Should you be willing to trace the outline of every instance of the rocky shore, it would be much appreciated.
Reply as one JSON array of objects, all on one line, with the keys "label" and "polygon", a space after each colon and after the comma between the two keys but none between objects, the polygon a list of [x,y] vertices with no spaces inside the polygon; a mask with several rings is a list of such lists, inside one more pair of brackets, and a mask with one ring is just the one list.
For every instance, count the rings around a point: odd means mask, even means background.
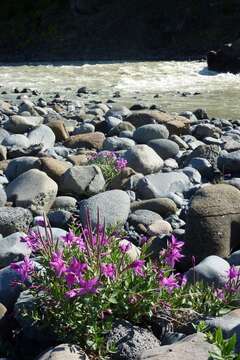
[{"label": "rocky shore", "polygon": [[[88,359],[78,347],[65,344],[57,345],[24,320],[23,309],[31,303],[31,298],[20,292],[19,287],[11,285],[17,276],[10,266],[11,262],[18,262],[31,255],[31,251],[21,239],[32,229],[36,229],[39,217],[46,213],[51,225],[54,240],[65,235],[74,217],[84,224],[87,208],[91,215],[92,224],[97,225],[97,211],[107,226],[123,225],[136,256],[141,250],[140,239],[144,236],[148,237],[151,245],[151,255],[157,255],[171,235],[184,242],[184,259],[177,267],[180,272],[186,275],[189,281],[200,280],[217,288],[224,285],[231,265],[240,266],[240,120],[210,119],[203,108],[172,115],[163,111],[156,105],[149,108],[143,104],[133,102],[131,108],[119,104],[115,94],[105,103],[92,99],[90,90],[84,87],[77,90],[78,100],[70,100],[58,94],[49,99],[40,96],[36,90],[26,89],[18,94],[16,101],[0,101],[0,268],[0,334],[1,340],[0,355],[7,356],[4,350],[7,344],[16,349],[19,359]],[[214,346],[206,342],[202,334],[194,333],[192,327],[175,332],[167,331],[163,339],[152,330],[123,321],[114,328],[110,336],[117,345],[117,359],[174,359],[179,358],[205,360]],[[240,313],[238,308],[224,316],[205,319],[211,328],[220,327],[227,338],[236,333],[237,339],[236,349],[240,350]],[[125,161],[122,170],[108,181],[100,167],[91,161],[102,151],[113,153]],[[10,353],[8,359],[14,359]]]}]

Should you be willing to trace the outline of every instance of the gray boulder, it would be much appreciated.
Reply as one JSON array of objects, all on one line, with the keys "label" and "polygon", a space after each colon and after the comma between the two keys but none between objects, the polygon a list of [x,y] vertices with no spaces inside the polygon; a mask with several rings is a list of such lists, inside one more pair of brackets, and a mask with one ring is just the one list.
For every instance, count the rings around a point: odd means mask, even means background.
[{"label": "gray boulder", "polygon": [[8,308],[12,307],[13,306],[19,295],[21,290],[19,286],[12,286],[13,282],[15,281],[19,281],[20,279],[19,275],[12,269],[8,266],[0,270],[0,302]]},{"label": "gray boulder", "polygon": [[93,226],[96,226],[97,222],[97,216],[99,210],[99,217],[102,224],[105,222],[106,226],[110,226],[120,224],[124,224],[128,217],[130,209],[130,199],[128,195],[124,191],[120,190],[110,190],[93,196],[88,199],[80,201],[79,206],[79,211],[80,219],[84,224],[86,221],[86,213],[88,208]]},{"label": "gray boulder", "polygon": [[159,173],[148,175],[139,180],[137,187],[137,192],[140,198],[144,199],[148,199],[160,197],[169,197],[169,194],[176,193],[182,193],[190,189],[191,183],[187,175],[182,172],[175,172],[163,173],[159,172]]},{"label": "gray boulder", "polygon": [[170,140],[166,139],[155,139],[148,142],[148,145],[155,150],[158,155],[164,160],[168,159],[169,158],[175,158],[176,156],[179,152],[179,148],[178,144]]},{"label": "gray boulder", "polygon": [[24,148],[28,148],[31,144],[28,138],[25,136],[21,134],[13,134],[15,135],[10,135],[6,137],[3,139],[2,144],[3,145],[7,147]]},{"label": "gray boulder", "polygon": [[162,219],[162,217],[158,214],[155,212],[149,210],[143,209],[141,210],[137,210],[134,212],[130,214],[128,219],[131,224],[134,225],[142,224],[146,226],[150,225],[157,221]]},{"label": "gray boulder", "polygon": [[229,263],[225,260],[217,256],[213,255],[209,256],[203,260],[197,265],[193,268],[189,269],[186,274],[187,278],[190,283],[194,283],[196,281],[202,281],[209,285],[213,285],[217,287],[223,287],[226,282],[228,278],[227,273],[230,267]]},{"label": "gray boulder", "polygon": [[114,137],[110,137],[106,138],[103,144],[103,150],[115,151],[120,150],[126,150],[131,148],[135,146],[135,141],[131,139],[127,138],[123,138],[115,136]]},{"label": "gray boulder", "polygon": [[237,339],[235,350],[237,354],[240,353],[240,313],[239,309],[236,309],[232,311],[223,316],[219,317],[211,318],[205,320],[207,325],[209,326],[211,330],[218,328],[222,330],[224,339],[227,339],[235,335]]},{"label": "gray boulder", "polygon": [[45,352],[35,359],[36,360],[89,360],[88,356],[86,355],[82,349],[78,346],[70,344],[61,344],[59,345],[51,348]]},{"label": "gray boulder", "polygon": [[133,138],[136,142],[146,144],[151,140],[156,139],[167,139],[169,136],[169,132],[165,126],[164,125],[154,124],[149,124],[147,125],[141,126],[136,129],[133,134]]},{"label": "gray boulder", "polygon": [[141,352],[143,353],[135,359],[139,360],[176,360],[180,359],[189,360],[208,360],[210,352],[217,352],[218,348],[214,345],[207,342],[204,334],[200,333],[196,333],[188,336],[181,340],[171,345],[161,346],[159,349],[158,347],[154,349]]},{"label": "gray boulder", "polygon": [[72,194],[77,196],[86,195],[90,195],[88,196],[94,195],[104,190],[105,185],[105,181],[101,170],[98,166],[94,165],[89,165],[87,166],[74,166],[66,171],[62,176],[59,182],[60,184],[60,189],[63,194]]},{"label": "gray boulder", "polygon": [[4,267],[9,265],[10,263],[22,260],[26,256],[30,256],[31,252],[31,250],[27,244],[21,240],[21,237],[25,236],[26,234],[22,232],[16,232],[0,240],[0,267]]},{"label": "gray boulder", "polygon": [[24,156],[11,160],[9,163],[5,172],[5,174],[10,181],[14,179],[23,173],[31,169],[40,169],[41,165],[41,162],[39,158],[35,157],[28,156]]},{"label": "gray boulder", "polygon": [[28,139],[31,145],[40,144],[44,145],[43,146],[43,149],[54,147],[55,142],[56,138],[54,133],[51,128],[45,125],[40,125],[39,127],[31,131],[28,136]]},{"label": "gray boulder", "polygon": [[14,208],[8,207],[0,207],[0,232],[3,236],[7,236],[14,233],[18,232],[22,232],[27,233],[29,229],[29,227],[33,219],[31,212],[29,210],[18,207]]},{"label": "gray boulder", "polygon": [[236,172],[240,171],[240,150],[239,150],[228,153],[226,152],[222,152],[218,158],[217,163],[219,169],[225,172],[228,171],[232,172]]},{"label": "gray boulder", "polygon": [[70,211],[75,209],[77,204],[77,200],[73,197],[67,196],[57,196],[53,204],[51,209],[54,210],[62,209],[64,210],[68,210]]},{"label": "gray boulder", "polygon": [[145,175],[157,172],[158,171],[163,167],[164,163],[160,156],[151,148],[147,145],[137,145],[132,148],[126,151],[124,155],[125,158],[128,162],[128,166],[130,167],[137,172],[141,173]]},{"label": "gray boulder", "polygon": [[56,197],[58,190],[58,186],[55,181],[54,181],[43,172],[36,169],[32,169],[20,175],[8,185],[6,190],[7,194],[8,200],[14,202],[15,206],[21,206],[29,209],[35,214],[40,215],[44,212],[48,212],[52,205]]},{"label": "gray boulder", "polygon": [[134,360],[145,350],[160,349],[160,342],[149,330],[142,328],[138,326],[133,326],[130,322],[126,321],[121,321],[115,325],[108,336],[108,340],[109,344],[114,343],[117,349],[116,353],[114,355],[114,359],[130,360]]}]

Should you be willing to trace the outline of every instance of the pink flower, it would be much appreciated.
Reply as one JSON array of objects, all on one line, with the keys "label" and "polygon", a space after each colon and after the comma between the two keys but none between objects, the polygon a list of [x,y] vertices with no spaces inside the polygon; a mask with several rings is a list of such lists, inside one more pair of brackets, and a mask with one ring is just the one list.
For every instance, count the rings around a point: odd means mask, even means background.
[{"label": "pink flower", "polygon": [[39,242],[39,237],[38,233],[32,230],[30,230],[28,234],[28,235],[21,237],[21,240],[22,242],[26,242],[29,247],[32,251],[36,251],[39,250],[40,245]]},{"label": "pink flower", "polygon": [[102,264],[101,267],[101,271],[104,276],[108,278],[113,279],[116,277],[116,268],[114,264]]},{"label": "pink flower", "polygon": [[217,288],[216,290],[215,288],[214,294],[219,300],[223,301],[225,298],[225,294],[223,289],[221,289]]},{"label": "pink flower", "polygon": [[172,274],[168,277],[162,277],[159,282],[160,286],[161,286],[167,289],[167,290],[170,294],[174,289],[179,288],[178,280],[175,278],[173,274]]},{"label": "pink flower", "polygon": [[142,260],[138,259],[140,260],[135,260],[131,265],[130,263],[130,268],[132,268],[134,270],[135,274],[143,277],[144,275],[143,267],[145,263],[145,260]]},{"label": "pink flower", "polygon": [[81,279],[79,282],[79,283],[81,287],[79,288],[70,290],[65,293],[65,296],[69,298],[74,298],[78,296],[82,296],[88,294],[95,294],[97,290],[98,280],[98,278],[92,278],[94,279],[87,280]]},{"label": "pink flower", "polygon": [[65,236],[61,236],[61,237],[67,246],[70,246],[74,244],[77,244],[82,251],[86,249],[86,247],[83,239],[81,238],[83,237],[76,236],[72,230],[70,229]]},{"label": "pink flower", "polygon": [[128,161],[122,158],[118,158],[117,160],[116,158],[115,165],[115,166],[118,171],[120,171],[126,167],[128,162],[126,162]]},{"label": "pink flower", "polygon": [[67,267],[65,273],[65,278],[68,285],[70,287],[76,283],[78,283],[83,274],[87,271],[88,267],[87,264],[79,262],[74,256],[68,268]]},{"label": "pink flower", "polygon": [[12,263],[10,266],[10,268],[16,271],[20,276],[22,282],[24,282],[29,279],[29,277],[34,269],[34,264],[29,258],[25,257],[23,261],[19,263]]},{"label": "pink flower", "polygon": [[123,241],[119,246],[119,248],[122,253],[126,253],[130,250],[132,246],[131,242]]},{"label": "pink flower", "polygon": [[52,258],[50,263],[50,267],[54,270],[57,276],[57,277],[61,277],[66,271],[66,266],[64,260],[62,258],[62,254],[60,252],[56,252],[52,254]]},{"label": "pink flower", "polygon": [[240,270],[238,270],[234,265],[232,266],[231,266],[229,270],[228,269],[227,273],[229,280],[232,280],[238,278],[240,275]]},{"label": "pink flower", "polygon": [[166,263],[168,265],[172,268],[174,268],[176,262],[178,262],[184,257],[181,253],[182,248],[184,244],[185,243],[181,241],[177,241],[177,240],[173,235],[168,243],[168,248],[160,253],[163,256]]}]

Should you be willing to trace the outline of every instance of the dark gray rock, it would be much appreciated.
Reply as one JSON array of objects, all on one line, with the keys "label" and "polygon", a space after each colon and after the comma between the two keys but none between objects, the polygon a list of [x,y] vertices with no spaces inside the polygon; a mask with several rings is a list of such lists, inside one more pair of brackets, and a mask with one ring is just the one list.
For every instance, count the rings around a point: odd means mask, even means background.
[{"label": "dark gray rock", "polygon": [[156,139],[148,142],[148,145],[155,150],[158,155],[164,160],[168,159],[169,158],[175,158],[176,156],[179,152],[179,148],[178,144],[170,140],[166,139]]},{"label": "dark gray rock", "polygon": [[14,179],[23,173],[31,169],[40,169],[41,166],[41,162],[39,158],[35,157],[28,156],[24,156],[11,160],[9,163],[5,172],[5,174],[10,181]]},{"label": "dark gray rock", "polygon": [[160,343],[158,339],[148,330],[137,326],[133,326],[130,322],[126,321],[121,321],[115,325],[108,336],[108,342],[116,345],[117,350],[113,357],[113,359],[131,360],[135,360],[144,350],[150,350],[156,348],[156,347],[160,349]]},{"label": "dark gray rock", "polygon": [[228,171],[232,172],[236,172],[240,171],[240,150],[238,150],[230,153],[224,152],[222,152],[218,158],[217,164],[219,169],[225,172]]},{"label": "dark gray rock", "polygon": [[137,142],[143,144],[147,144],[150,140],[159,139],[167,139],[169,135],[169,131],[167,129],[164,125],[156,124],[150,124],[142,126],[141,126],[136,129],[133,134],[133,139]]}]

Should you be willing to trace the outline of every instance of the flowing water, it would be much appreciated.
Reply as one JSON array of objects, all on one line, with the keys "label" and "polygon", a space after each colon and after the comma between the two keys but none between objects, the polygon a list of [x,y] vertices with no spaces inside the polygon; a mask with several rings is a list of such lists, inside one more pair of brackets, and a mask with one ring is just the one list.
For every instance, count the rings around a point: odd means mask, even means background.
[{"label": "flowing water", "polygon": [[11,90],[16,87],[20,89],[27,87],[40,90],[43,96],[50,97],[50,93],[58,92],[67,98],[75,98],[86,102],[88,97],[76,98],[76,90],[83,85],[98,94],[90,96],[91,98],[100,99],[104,101],[112,97],[113,93],[120,91],[121,97],[113,99],[118,103],[130,105],[138,102],[150,105],[155,104],[170,112],[191,111],[199,107],[206,109],[211,116],[229,119],[240,119],[240,75],[226,74],[219,74],[208,70],[205,62],[195,61],[188,62],[184,61],[179,62],[173,61],[161,61],[157,62],[143,62],[95,63],[83,64],[79,63],[67,64],[54,64],[50,65],[38,64],[0,66],[0,84],[3,89]]}]

